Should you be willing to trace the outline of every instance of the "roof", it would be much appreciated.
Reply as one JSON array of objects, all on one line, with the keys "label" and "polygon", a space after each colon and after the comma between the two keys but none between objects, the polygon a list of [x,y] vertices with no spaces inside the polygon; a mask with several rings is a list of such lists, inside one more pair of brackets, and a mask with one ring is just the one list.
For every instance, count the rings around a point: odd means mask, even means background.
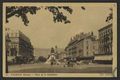
[{"label": "roof", "polygon": [[110,27],[112,27],[112,23],[98,30],[99,31],[101,31]]}]

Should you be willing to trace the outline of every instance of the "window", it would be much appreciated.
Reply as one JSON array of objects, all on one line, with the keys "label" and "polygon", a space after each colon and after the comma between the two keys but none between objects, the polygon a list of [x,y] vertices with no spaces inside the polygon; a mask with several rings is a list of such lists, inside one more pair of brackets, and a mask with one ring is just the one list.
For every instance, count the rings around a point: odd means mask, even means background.
[{"label": "window", "polygon": [[86,48],[88,49],[88,45]]},{"label": "window", "polygon": [[15,36],[18,37],[18,33],[17,32]]},{"label": "window", "polygon": [[11,37],[15,36],[13,35],[15,34],[11,33]]},{"label": "window", "polygon": [[86,41],[87,46],[88,45],[88,41]]},{"label": "window", "polygon": [[95,49],[95,46],[93,46],[93,49]]},{"label": "window", "polygon": [[88,57],[88,53],[87,51],[87,55]]}]

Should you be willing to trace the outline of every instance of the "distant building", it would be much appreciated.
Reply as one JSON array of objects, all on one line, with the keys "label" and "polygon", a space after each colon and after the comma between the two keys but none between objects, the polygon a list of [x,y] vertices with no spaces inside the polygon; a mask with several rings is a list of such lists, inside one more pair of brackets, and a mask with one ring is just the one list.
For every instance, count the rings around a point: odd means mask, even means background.
[{"label": "distant building", "polygon": [[73,37],[65,49],[67,51],[68,57],[70,57],[74,58],[79,57],[80,59],[93,57],[95,52],[96,52],[94,48],[95,47],[94,42],[98,42],[96,40],[96,36],[93,35],[93,32],[89,33],[82,33],[78,34],[74,37]]},{"label": "distant building", "polygon": [[58,61],[62,63],[66,62],[66,52],[64,51],[62,51],[58,53]]},{"label": "distant building", "polygon": [[95,56],[95,60],[94,58],[95,62],[104,63],[110,63],[111,65],[112,61],[112,53],[113,55],[112,48],[113,35],[112,28],[112,24],[110,24],[98,30],[99,32],[99,54],[96,54]]},{"label": "distant building", "polygon": [[66,52],[64,51],[62,51],[58,53],[58,58],[59,60],[67,58],[66,57]]},{"label": "distant building", "polygon": [[20,56],[25,58],[29,58],[33,57],[33,50],[34,50],[29,38],[22,33],[21,31],[17,30],[11,30],[8,28],[6,28],[6,40],[10,39],[9,40],[9,44],[10,44],[8,47],[8,41],[6,41],[6,45],[7,49],[6,51],[8,55],[8,60],[13,60],[16,56]]},{"label": "distant building", "polygon": [[93,53],[94,55],[99,54],[99,39],[98,39],[94,41],[93,44]]}]

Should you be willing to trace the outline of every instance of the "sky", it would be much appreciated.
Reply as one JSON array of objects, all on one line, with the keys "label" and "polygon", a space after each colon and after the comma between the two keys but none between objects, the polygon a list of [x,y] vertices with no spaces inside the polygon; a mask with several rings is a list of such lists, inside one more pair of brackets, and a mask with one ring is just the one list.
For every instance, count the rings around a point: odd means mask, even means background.
[{"label": "sky", "polygon": [[70,5],[70,6],[73,10],[73,14],[69,14],[68,12],[64,11],[64,13],[68,18],[71,22],[70,24],[58,23],[54,23],[53,20],[52,13],[49,12],[43,9],[39,10],[36,15],[33,15],[27,14],[30,22],[28,25],[29,26],[25,26],[22,21],[21,18],[13,17],[10,18],[8,23],[5,24],[5,27],[10,27],[12,29],[17,29],[23,32],[25,35],[29,37],[31,41],[34,48],[50,48],[55,46],[56,44],[58,47],[59,48],[65,48],[67,45],[71,37],[75,36],[75,34],[79,34],[79,33],[83,32],[87,33],[93,31],[93,32],[97,37],[98,35],[98,30],[108,24],[108,23],[105,22],[107,16],[108,16],[110,12],[109,8],[111,8],[111,6],[104,6],[100,5],[96,6],[88,5],[82,5],[83,6],[87,9],[85,10],[80,9],[81,5],[76,6],[74,6]]}]

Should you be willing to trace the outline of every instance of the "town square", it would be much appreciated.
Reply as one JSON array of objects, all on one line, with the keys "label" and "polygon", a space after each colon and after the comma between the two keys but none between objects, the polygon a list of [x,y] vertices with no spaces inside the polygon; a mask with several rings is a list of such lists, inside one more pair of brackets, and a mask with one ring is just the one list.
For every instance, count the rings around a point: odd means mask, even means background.
[{"label": "town square", "polygon": [[29,5],[25,4],[22,6],[18,5],[12,6],[10,4],[6,4],[5,7],[6,12],[5,13],[6,15],[4,27],[4,35],[5,33],[4,40],[4,44],[5,52],[4,50],[5,72],[8,73],[90,73],[88,74],[98,73],[102,74],[103,73],[112,73],[113,71],[113,64],[115,65],[116,64],[112,62],[115,62],[114,58],[116,53],[115,50],[116,46],[114,44],[116,40],[115,34],[115,25],[114,21],[115,13],[115,4],[104,4],[106,5],[101,4],[97,4],[91,5],[93,4],[86,5],[88,4],[67,5],[59,4],[59,6],[55,4],[55,5],[48,4],[48,5],[43,4],[39,5],[35,5],[31,4],[33,6],[27,6]]}]

